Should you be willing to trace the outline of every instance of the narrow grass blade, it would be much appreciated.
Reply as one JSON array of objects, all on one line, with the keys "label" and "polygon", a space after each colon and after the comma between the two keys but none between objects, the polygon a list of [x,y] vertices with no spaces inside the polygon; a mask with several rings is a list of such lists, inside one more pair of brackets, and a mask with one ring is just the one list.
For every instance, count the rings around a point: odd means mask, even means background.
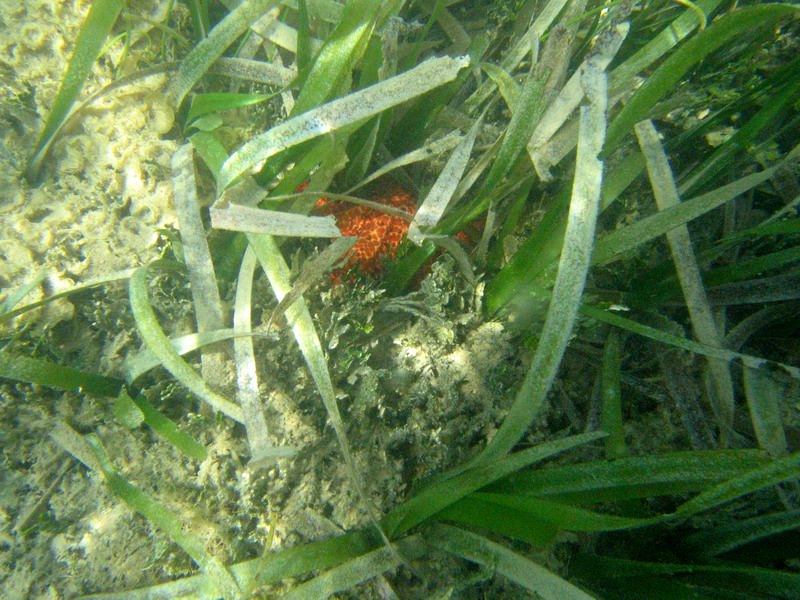
[{"label": "narrow grass blade", "polygon": [[623,457],[626,453],[620,392],[621,352],[622,343],[617,332],[612,331],[606,339],[602,367],[602,394],[601,429],[609,433],[605,441],[606,458],[611,460]]},{"label": "narrow grass blade", "polygon": [[214,133],[210,131],[197,131],[188,138],[198,155],[206,164],[211,172],[212,176],[216,179],[218,173],[222,165],[227,158],[228,154],[224,147]]},{"label": "narrow grass blade", "polygon": [[713,269],[705,273],[703,278],[706,285],[712,286],[749,279],[770,272],[778,272],[791,266],[800,261],[800,245],[798,245],[761,256],[739,261],[730,265]]},{"label": "narrow grass blade", "polygon": [[[268,553],[265,559],[261,557],[241,562],[228,567],[238,581],[242,582],[242,588],[247,589],[251,585],[265,585],[300,576],[311,572],[334,567],[373,550],[379,545],[363,532],[346,534],[322,541],[302,544]],[[139,589],[118,593],[96,594],[85,597],[94,600],[145,600],[199,597],[208,590],[207,575],[197,574],[166,583]],[[95,459],[90,450],[89,455]]]},{"label": "narrow grass blade", "polygon": [[794,600],[800,587],[800,575],[777,570],[737,565],[714,565],[641,562],[579,553],[572,557],[570,572],[583,580],[592,581],[598,577],[621,580],[628,587],[633,585],[640,586],[644,583],[652,583],[654,595],[666,587],[671,592],[662,598],[674,598],[675,588],[670,589],[670,582],[685,582],[692,585],[685,589],[686,598],[696,598],[699,592],[702,598],[755,598],[762,596]]},{"label": "narrow grass blade", "polygon": [[216,59],[240,36],[249,28],[251,24],[277,2],[277,0],[244,0],[210,31],[208,36],[201,40],[182,61],[177,74],[171,83],[168,94],[174,107],[178,107],[192,88],[209,69]]},{"label": "narrow grass blade", "polygon": [[649,526],[662,521],[663,517],[645,518],[633,518],[607,514],[573,506],[560,502],[535,498],[529,496],[493,493],[477,493],[472,495],[493,505],[493,510],[503,510],[507,508],[511,508],[565,531],[595,532],[624,530]]},{"label": "narrow grass blade", "polygon": [[272,98],[273,94],[213,93],[207,93],[203,94],[198,94],[192,98],[191,104],[186,117],[187,124],[200,117],[233,109],[256,105]]},{"label": "narrow grass blade", "polygon": [[509,109],[513,109],[516,104],[520,91],[520,87],[511,75],[501,67],[490,63],[480,62],[479,67],[484,70],[497,87],[505,103]]},{"label": "narrow grass blade", "polygon": [[208,13],[208,3],[202,0],[188,0],[187,3],[192,23],[192,29],[195,40],[199,42],[207,36],[210,25],[210,21]]},{"label": "narrow grass blade", "polygon": [[99,438],[93,433],[84,438],[92,450],[103,475],[110,489],[134,510],[168,535],[170,539],[189,555],[207,575],[209,583],[213,586],[215,593],[226,599],[237,599],[242,597],[236,580],[223,564],[206,551],[203,541],[198,537],[184,531],[183,520],[149,495],[130,483],[116,472]]},{"label": "narrow grass blade", "polygon": [[[687,227],[684,223],[666,234],[695,334],[701,343],[711,346],[721,347],[721,338],[707,298]],[[679,206],[680,200],[667,158],[655,128],[651,121],[644,121],[634,126],[645,161],[657,205],[660,211]],[[724,361],[709,360],[709,369],[716,391],[715,411],[723,440],[727,440],[732,432],[734,416],[734,389],[729,367]]]},{"label": "narrow grass blade", "polygon": [[32,291],[40,286],[47,278],[47,272],[44,268],[37,272],[27,281],[17,289],[9,291],[6,296],[0,304],[0,317],[4,314],[11,312],[14,308],[20,302]]},{"label": "narrow grass blade", "polygon": [[228,76],[247,81],[279,86],[283,88],[290,85],[296,79],[297,74],[294,70],[275,64],[256,60],[234,57],[220,57],[209,68],[210,73]]},{"label": "narrow grass blade", "polygon": [[[205,460],[207,456],[207,451],[205,447],[191,436],[181,431],[174,422],[150,404],[142,394],[136,394],[131,398],[126,391],[122,390],[116,402],[129,402],[141,414],[142,422],[148,426],[159,436],[189,457],[199,462]],[[115,402],[115,417],[117,407]],[[131,427],[124,425],[130,429]]]},{"label": "narrow grass blade", "polygon": [[785,4],[768,4],[740,9],[724,16],[710,26],[687,41],[660,65],[653,74],[649,76],[612,122],[609,128],[606,144],[606,153],[616,148],[623,136],[631,130],[634,124],[646,118],[651,109],[672,89],[691,67],[716,50],[743,36],[750,36],[773,27],[781,19],[800,13],[798,7]]},{"label": "narrow grass blade", "polygon": [[[679,191],[683,194],[701,186],[726,168],[730,168],[736,157],[751,150],[756,144],[765,142],[773,138],[779,130],[778,123],[786,118],[786,112],[800,94],[800,78],[789,76],[783,85],[767,94],[769,99],[759,111],[738,128],[736,132],[692,173],[682,184]],[[795,74],[800,68],[800,57],[781,69]],[[766,139],[758,139],[763,131],[766,135]],[[782,72],[769,79],[785,76]],[[772,82],[766,81],[765,88],[766,88]],[[751,106],[758,104],[756,100]]]},{"label": "narrow grass blade", "polygon": [[[551,153],[545,146],[557,131],[561,128],[583,99],[584,91],[580,80],[581,69],[578,69],[560,91],[558,95],[550,104],[536,125],[536,129],[531,131],[527,143],[527,150],[540,178],[546,181],[551,179],[549,170],[552,165],[547,159]],[[628,23],[624,23],[611,30],[597,40],[592,54],[584,62],[591,61],[594,68],[604,71],[616,55],[630,28]]]},{"label": "narrow grass blade", "polygon": [[149,268],[154,267],[175,268],[165,261],[159,261],[137,269],[130,281],[129,291],[130,303],[139,334],[152,352],[161,361],[162,365],[181,383],[200,398],[217,410],[239,422],[243,420],[241,408],[212,390],[206,383],[179,355],[173,348],[160,326],[149,300],[147,286],[147,276]]},{"label": "narrow grass blade", "polygon": [[[200,334],[194,333],[170,339],[170,343],[176,352],[182,356],[208,345],[235,338],[239,335],[249,335],[239,333],[231,329],[227,328],[222,330],[206,332]],[[127,383],[132,384],[140,377],[149,371],[160,366],[162,362],[146,347],[128,357],[124,360],[121,369]]]},{"label": "narrow grass blade", "polygon": [[[768,254],[738,261],[731,264],[706,271],[702,274],[703,282],[707,289],[711,287],[753,278],[759,275],[771,272],[779,272],[800,262],[800,246],[795,246]],[[667,302],[680,295],[680,288],[674,274],[667,275],[670,271],[666,265],[659,265],[631,285],[632,292],[628,297],[631,306],[648,307]],[[714,247],[700,254],[700,261],[707,264],[736,242],[727,237]]]},{"label": "narrow grass blade", "polygon": [[721,306],[730,306],[735,305],[790,301],[800,299],[800,269],[794,268],[784,273],[756,279],[725,284],[708,289],[708,300],[712,305]]},{"label": "narrow grass blade", "polygon": [[[252,32],[270,42],[276,46],[285,49],[291,54],[296,54],[297,50],[297,30],[278,19],[280,12],[280,6],[273,6],[252,24],[250,28]],[[222,2],[232,8],[238,0],[222,0]],[[315,39],[314,44],[316,48],[319,44]]]},{"label": "narrow grass blade", "polygon": [[125,391],[122,391],[116,399],[112,408],[112,412],[116,420],[124,427],[129,430],[133,430],[141,426],[144,422],[144,414]]},{"label": "narrow grass blade", "polygon": [[296,60],[298,72],[303,73],[306,71],[310,64],[312,56],[312,39],[309,20],[309,14],[306,0],[297,0],[298,16],[297,46],[296,55]]},{"label": "narrow grass blade", "polygon": [[633,224],[616,230],[604,236],[597,241],[593,263],[597,265],[607,264],[624,253],[633,249],[645,242],[651,240],[720,206],[771,178],[776,171],[776,167],[771,167],[760,172],[748,175],[710,192],[682,202],[678,205],[645,218]]},{"label": "narrow grass blade", "polygon": [[373,0],[351,0],[345,5],[341,19],[319,52],[310,70],[295,104],[292,115],[299,115],[319,106],[332,96],[333,90],[337,89],[366,49],[368,40],[375,28],[381,5]]},{"label": "narrow grass blade", "polygon": [[220,193],[236,179],[258,163],[298,144],[376,115],[382,111],[425,93],[454,79],[460,70],[468,64],[468,58],[433,58],[404,73],[294,117],[255,137],[230,156],[221,169],[218,180],[218,188]]},{"label": "narrow grass blade", "polygon": [[525,148],[544,111],[544,102],[543,95],[544,81],[535,71],[532,67],[520,89],[517,100],[511,109],[512,115],[495,158],[483,184],[481,193],[485,193],[495,188],[509,172]]},{"label": "narrow grass blade", "polygon": [[426,536],[429,542],[451,553],[494,570],[545,600],[594,600],[594,597],[545,568],[514,552],[481,536],[447,525],[436,525]]},{"label": "narrow grass blade", "polygon": [[796,452],[774,460],[767,464],[753,469],[707,490],[690,500],[680,505],[674,512],[674,517],[685,518],[721,505],[725,503],[740,497],[774,485],[800,477],[800,452]]},{"label": "narrow grass blade", "polygon": [[183,144],[172,157],[173,183],[175,208],[179,222],[183,255],[188,274],[198,332],[218,330],[224,326],[223,308],[213,264],[201,215],[201,209],[197,193],[191,144]]},{"label": "narrow grass blade", "polygon": [[442,521],[448,521],[474,528],[479,528],[495,532],[514,539],[523,541],[536,546],[545,547],[553,542],[558,532],[556,527],[529,514],[508,506],[499,511],[497,506],[481,498],[476,494],[470,494],[439,512],[436,518]]},{"label": "narrow grass blade", "polygon": [[[701,392],[693,372],[689,371],[686,367],[686,355],[681,351],[670,349],[665,349],[656,353],[658,365],[663,375],[664,388],[676,409],[691,447],[695,450],[713,448],[717,446],[716,428],[707,421],[701,402]],[[674,331],[677,335],[683,332],[682,328],[675,323]]]},{"label": "narrow grass blade", "polygon": [[769,306],[755,312],[746,318],[737,323],[735,327],[731,328],[725,339],[725,346],[730,349],[738,352],[750,338],[758,332],[775,323],[784,322],[789,318],[800,312],[800,305],[791,303]]},{"label": "narrow grass blade", "polygon": [[781,408],[787,398],[786,382],[781,382],[777,375],[765,370],[745,367],[743,375],[745,393],[753,426],[759,446],[775,457],[788,453],[788,445],[781,417]]},{"label": "narrow grass blade", "polygon": [[[344,6],[335,0],[308,0],[308,8],[309,16],[323,21],[330,24],[337,24],[342,18]],[[294,9],[298,9],[299,5],[299,0],[282,0],[281,5]]]},{"label": "narrow grass blade", "polygon": [[293,213],[269,210],[229,203],[223,198],[223,202],[217,202],[210,210],[212,226],[217,229],[250,233],[294,237],[340,238],[342,234],[336,225],[335,219],[331,216],[323,217],[309,216]]},{"label": "narrow grass blade", "polygon": [[119,14],[126,4],[126,0],[94,0],[75,43],[75,48],[57,96],[27,167],[26,176],[31,183],[36,180],[47,152],[56,135],[69,114],[70,109],[83,88],[94,64],[100,54],[108,36]]},{"label": "narrow grass blade", "polygon": [[[528,30],[527,35],[520,36],[515,40],[514,45],[501,62],[500,67],[509,73],[514,72],[522,61],[531,52],[530,40],[541,38],[561,12],[568,0],[549,0],[544,6]],[[493,81],[486,81],[468,98],[464,105],[466,112],[473,112],[492,95],[495,86]]]},{"label": "narrow grass blade", "polygon": [[696,549],[705,557],[710,557],[725,553],[750,543],[789,531],[800,528],[800,510],[793,510],[754,517],[728,525],[722,525],[694,535],[687,540],[687,544]]},{"label": "narrow grass blade", "polygon": [[68,367],[61,366],[44,360],[27,357],[4,350],[0,352],[0,377],[23,382],[69,391],[80,391],[101,396],[116,397],[124,385],[124,381],[99,375]]},{"label": "narrow grass blade", "polygon": [[[651,39],[639,50],[612,71],[609,86],[611,96],[615,96],[625,89],[629,87],[631,78],[642,72],[656,62],[697,29],[698,25],[697,17],[692,10],[687,10],[670,22],[667,26]],[[705,14],[710,15],[722,4],[724,0],[699,0],[696,4]]]},{"label": "narrow grass blade", "polygon": [[437,482],[424,489],[409,500],[392,511],[385,519],[387,532],[394,537],[399,536],[436,514],[441,510],[470,494],[498,480],[535,463],[557,454],[604,437],[604,433],[597,432],[572,436],[564,439],[546,443],[491,461],[485,461],[476,467],[461,467],[442,475]]},{"label": "narrow grass blade", "polygon": [[[353,559],[321,574],[304,583],[297,586],[288,593],[282,596],[282,600],[325,600],[340,592],[344,592],[387,571],[395,568],[402,564],[402,559],[385,546]],[[427,552],[427,548],[419,536],[411,536],[397,543],[398,550],[402,553],[402,557],[407,560],[412,560],[420,558]]]},{"label": "narrow grass blade", "polygon": [[482,119],[479,118],[449,158],[434,184],[419,207],[409,227],[408,238],[420,245],[425,238],[424,232],[430,232],[438,223],[445,211],[460,181],[468,162]]},{"label": "narrow grass blade", "polygon": [[521,438],[544,404],[546,396],[555,377],[574,326],[590,263],[599,204],[603,165],[598,156],[604,141],[606,121],[606,74],[589,66],[585,70],[584,84],[590,104],[581,109],[581,131],[567,227],[563,249],[550,305],[537,349],[525,379],[503,423],[478,460],[482,461],[498,457],[508,452]]},{"label": "narrow grass blade", "polygon": [[743,450],[714,450],[686,451],[636,457],[628,457],[610,461],[605,460],[569,465],[548,466],[515,474],[490,487],[490,491],[556,500],[572,504],[593,504],[609,501],[621,501],[633,499],[698,492],[739,475],[750,469],[767,464],[769,459],[765,452],[751,449]]},{"label": "narrow grass blade", "polygon": [[[531,288],[552,286],[554,270],[549,268],[556,263],[560,254],[565,232],[569,203],[566,188],[561,188],[565,191],[556,195],[542,220],[502,269],[487,283],[485,305],[488,314],[494,314]],[[610,172],[605,174],[601,194],[601,210],[605,210],[638,176],[644,167],[644,161],[640,153],[636,152],[629,155]],[[592,260],[596,262],[597,247]]]},{"label": "narrow grass blade", "polygon": [[358,241],[359,237],[343,237],[333,241],[330,245],[313,257],[306,261],[292,288],[280,301],[271,314],[267,324],[268,332],[276,317],[281,315],[315,283],[324,275],[330,271],[350,250]]},{"label": "narrow grass blade", "polygon": [[355,190],[360,188],[388,173],[399,168],[427,160],[444,153],[458,145],[462,138],[460,132],[452,131],[440,138],[436,138],[418,149],[409,152],[387,163],[372,173],[365,179],[354,186],[345,191],[346,194],[350,194]]},{"label": "narrow grass blade", "polygon": [[584,315],[668,345],[705,356],[722,360],[727,362],[739,358],[745,366],[756,368],[764,368],[769,365],[774,365],[779,367],[796,379],[800,379],[800,368],[724,349],[717,346],[710,346],[651,327],[594,306],[584,304],[580,310]]}]

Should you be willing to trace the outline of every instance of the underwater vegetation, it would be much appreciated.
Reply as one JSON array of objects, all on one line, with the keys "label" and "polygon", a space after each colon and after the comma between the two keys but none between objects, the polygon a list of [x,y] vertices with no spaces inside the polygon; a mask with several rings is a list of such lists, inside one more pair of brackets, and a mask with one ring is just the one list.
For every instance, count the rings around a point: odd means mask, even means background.
[{"label": "underwater vegetation", "polygon": [[800,17],[797,3],[667,0],[435,0],[101,0],[69,2],[35,1],[0,7],[1,184],[0,409],[0,586],[3,597],[180,598],[800,598],[800,217]]}]

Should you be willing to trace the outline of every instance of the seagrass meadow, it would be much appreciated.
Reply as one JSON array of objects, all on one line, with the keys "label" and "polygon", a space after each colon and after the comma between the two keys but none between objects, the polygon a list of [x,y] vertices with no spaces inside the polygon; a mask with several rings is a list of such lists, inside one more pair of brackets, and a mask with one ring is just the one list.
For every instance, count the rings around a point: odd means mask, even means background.
[{"label": "seagrass meadow", "polygon": [[800,4],[729,0],[29,0],[0,2],[0,598],[133,599],[363,598],[370,599],[798,599],[800,588]]}]

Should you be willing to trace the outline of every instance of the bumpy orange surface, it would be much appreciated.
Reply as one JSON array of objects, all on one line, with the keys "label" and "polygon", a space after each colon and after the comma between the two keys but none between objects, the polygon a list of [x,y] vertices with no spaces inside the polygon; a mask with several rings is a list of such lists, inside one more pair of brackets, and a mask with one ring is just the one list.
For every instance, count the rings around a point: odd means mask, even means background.
[{"label": "bumpy orange surface", "polygon": [[[355,266],[363,273],[370,276],[375,276],[381,274],[384,258],[393,258],[401,241],[407,234],[409,222],[399,217],[370,208],[321,198],[317,203],[319,211],[325,215],[333,215],[340,230],[344,236],[355,236],[360,238],[351,251],[347,263],[341,268],[332,273],[332,281],[337,282],[341,281],[341,276]],[[384,182],[377,193],[369,199],[375,202],[402,210],[413,216],[416,211],[415,196],[410,192],[394,182]]]}]

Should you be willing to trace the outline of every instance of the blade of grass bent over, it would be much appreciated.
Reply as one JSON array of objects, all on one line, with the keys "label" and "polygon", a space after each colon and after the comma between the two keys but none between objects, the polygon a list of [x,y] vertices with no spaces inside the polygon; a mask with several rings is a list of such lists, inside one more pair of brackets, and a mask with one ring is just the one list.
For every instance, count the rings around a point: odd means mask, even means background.
[{"label": "blade of grass bent over", "polygon": [[206,589],[211,588],[218,594],[222,593],[227,598],[235,598],[239,597],[237,584],[226,567],[206,551],[201,540],[190,533],[183,532],[180,518],[141,490],[131,484],[116,472],[99,438],[94,433],[87,436],[80,435],[63,421],[58,421],[50,434],[54,441],[63,449],[91,470],[103,476],[111,490],[115,493],[127,504],[164,532],[200,566],[202,574],[198,575],[206,585]]},{"label": "blade of grass bent over", "polygon": [[176,264],[161,260],[137,269],[131,278],[129,288],[130,303],[139,334],[152,352],[158,357],[162,364],[175,378],[196,395],[207,402],[214,408],[239,422],[244,421],[241,408],[211,389],[197,372],[180,357],[161,328],[149,300],[147,286],[147,276],[149,268],[158,267],[176,270]]},{"label": "blade of grass bent over", "polygon": [[38,176],[42,163],[52,142],[68,115],[71,107],[83,88],[91,69],[102,50],[104,44],[119,14],[126,4],[126,0],[94,0],[76,41],[74,50],[57,96],[46,123],[37,143],[36,148],[28,164],[26,174],[29,181],[35,181]]},{"label": "blade of grass bent over", "polygon": [[[287,457],[295,452],[292,448],[277,448],[272,444],[263,410],[252,338],[248,336],[238,337],[234,338],[234,357],[236,377],[236,392],[237,402],[241,406],[250,453],[248,468],[252,471],[266,464],[268,460],[277,456]],[[251,307],[253,280],[257,263],[255,255],[249,246],[246,251],[238,274],[234,307],[234,327],[237,332],[251,332]]]},{"label": "blade of grass bent over", "polygon": [[537,349],[525,379],[503,423],[484,451],[476,460],[479,464],[507,453],[520,439],[543,406],[547,394],[556,375],[576,318],[590,264],[600,197],[603,164],[598,158],[605,138],[606,116],[606,74],[589,64],[585,68],[584,85],[590,104],[581,108],[581,124],[575,173],[566,234],[550,305]]},{"label": "blade of grass bent over", "polygon": [[[705,293],[701,276],[692,245],[687,226],[683,224],[666,233],[695,334],[700,342],[710,346],[721,347],[721,337]],[[644,121],[635,125],[636,134],[645,159],[648,173],[659,210],[664,210],[680,204],[677,190],[665,152],[659,140],[657,132],[651,121]],[[729,366],[724,362],[712,358],[709,362],[709,370],[716,389],[716,412],[723,440],[727,439],[733,427],[734,411],[734,391]]]}]

